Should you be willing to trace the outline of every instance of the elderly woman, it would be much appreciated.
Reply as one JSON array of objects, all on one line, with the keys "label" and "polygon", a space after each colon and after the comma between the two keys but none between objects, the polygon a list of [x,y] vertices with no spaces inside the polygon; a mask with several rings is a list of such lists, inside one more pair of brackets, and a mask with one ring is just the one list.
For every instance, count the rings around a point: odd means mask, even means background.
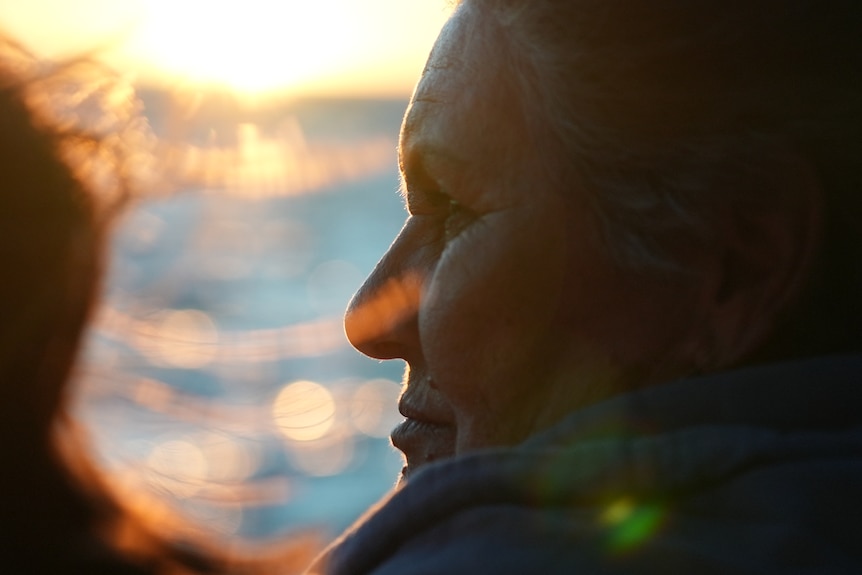
[{"label": "elderly woman", "polygon": [[407,459],[398,490],[324,554],[312,571],[331,573],[839,573],[862,572],[862,355],[862,139],[862,3],[849,1],[707,0],[463,0],[442,31],[416,89],[402,128],[399,157],[409,218],[399,235],[352,302],[345,321],[352,345],[375,359],[404,359],[408,367],[399,408],[406,419],[391,436]]}]

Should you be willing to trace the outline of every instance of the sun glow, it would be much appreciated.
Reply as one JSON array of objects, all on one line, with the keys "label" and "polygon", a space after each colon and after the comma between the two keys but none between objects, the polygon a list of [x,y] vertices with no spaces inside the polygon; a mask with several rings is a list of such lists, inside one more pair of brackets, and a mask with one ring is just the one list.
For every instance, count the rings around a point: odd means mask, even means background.
[{"label": "sun glow", "polygon": [[214,2],[202,0],[149,0],[146,5],[146,17],[133,40],[133,45],[170,75],[191,81],[224,84],[237,89],[253,92],[307,83],[338,70],[357,41],[356,31],[342,18],[333,17],[333,11],[338,12],[332,1],[296,2],[261,0],[246,0],[242,2]]},{"label": "sun glow", "polygon": [[0,6],[0,29],[17,37],[40,53],[49,56],[94,50],[104,56],[108,63],[146,82],[180,82],[214,84],[249,93],[284,91],[343,93],[352,91],[407,96],[436,35],[448,15],[447,0],[238,0],[214,2],[202,0],[130,0],[120,3],[109,0],[83,0],[73,3],[56,0],[31,0],[27,2],[7,2]]}]

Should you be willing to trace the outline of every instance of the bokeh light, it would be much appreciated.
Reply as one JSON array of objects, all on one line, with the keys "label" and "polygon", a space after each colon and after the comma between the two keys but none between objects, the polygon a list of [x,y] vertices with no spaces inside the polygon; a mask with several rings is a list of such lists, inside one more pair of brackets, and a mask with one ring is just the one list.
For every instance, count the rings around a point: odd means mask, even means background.
[{"label": "bokeh light", "polygon": [[242,442],[225,434],[213,432],[207,432],[195,438],[195,443],[201,451],[207,463],[207,481],[238,483],[247,479],[257,471],[261,464],[261,455],[259,447],[250,442]]},{"label": "bokeh light", "polygon": [[[104,303],[96,312],[84,363],[76,414],[93,429],[98,460],[120,484],[122,497],[151,516],[160,508],[168,518],[174,512],[226,540],[269,540],[284,532],[325,525],[332,536],[390,488],[402,462],[385,438],[400,418],[396,409],[401,365],[371,363],[351,349],[344,333],[343,312],[350,297],[403,223],[404,211],[397,194],[395,145],[404,102],[343,102],[279,103],[255,112],[234,107],[231,99],[190,98],[188,102],[144,93],[172,187],[135,206],[118,228]],[[409,278],[388,290],[383,306],[414,303],[418,285]]]},{"label": "bokeh light", "polygon": [[183,439],[171,439],[158,444],[153,449],[147,459],[147,465],[148,479],[151,485],[162,488],[178,498],[187,498],[196,494],[204,485],[208,472],[208,463],[203,453],[195,444]]},{"label": "bokeh light", "polygon": [[273,408],[273,417],[276,426],[287,438],[296,441],[311,441],[320,439],[331,429],[334,423],[335,411],[335,403],[332,393],[320,384],[309,381],[298,381],[287,385],[277,395]]},{"label": "bokeh light", "polygon": [[189,369],[204,367],[216,358],[218,339],[218,331],[212,319],[206,314],[198,310],[170,310],[162,313],[157,319],[154,326],[155,332],[153,342],[156,351],[160,360],[170,366]]}]

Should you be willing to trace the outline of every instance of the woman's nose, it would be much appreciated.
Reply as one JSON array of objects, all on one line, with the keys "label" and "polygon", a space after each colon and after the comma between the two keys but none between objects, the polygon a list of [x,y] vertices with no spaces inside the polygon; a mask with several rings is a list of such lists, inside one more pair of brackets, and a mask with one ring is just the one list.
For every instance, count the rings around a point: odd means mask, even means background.
[{"label": "woman's nose", "polygon": [[417,319],[421,296],[421,279],[416,272],[390,270],[385,256],[352,299],[347,309],[344,322],[346,335],[351,344],[361,353],[377,359],[388,359],[401,358],[409,361],[413,350],[418,349]]}]

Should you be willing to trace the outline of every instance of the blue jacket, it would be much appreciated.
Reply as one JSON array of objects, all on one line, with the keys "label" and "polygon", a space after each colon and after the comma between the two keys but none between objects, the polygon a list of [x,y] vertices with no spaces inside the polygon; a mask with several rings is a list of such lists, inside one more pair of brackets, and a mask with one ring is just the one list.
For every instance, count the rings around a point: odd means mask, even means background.
[{"label": "blue jacket", "polygon": [[771,573],[862,574],[862,356],[821,359],[746,369],[671,383],[618,397],[583,410],[517,448],[481,452],[426,466],[331,546],[310,573],[395,575],[440,574],[654,574]]}]

